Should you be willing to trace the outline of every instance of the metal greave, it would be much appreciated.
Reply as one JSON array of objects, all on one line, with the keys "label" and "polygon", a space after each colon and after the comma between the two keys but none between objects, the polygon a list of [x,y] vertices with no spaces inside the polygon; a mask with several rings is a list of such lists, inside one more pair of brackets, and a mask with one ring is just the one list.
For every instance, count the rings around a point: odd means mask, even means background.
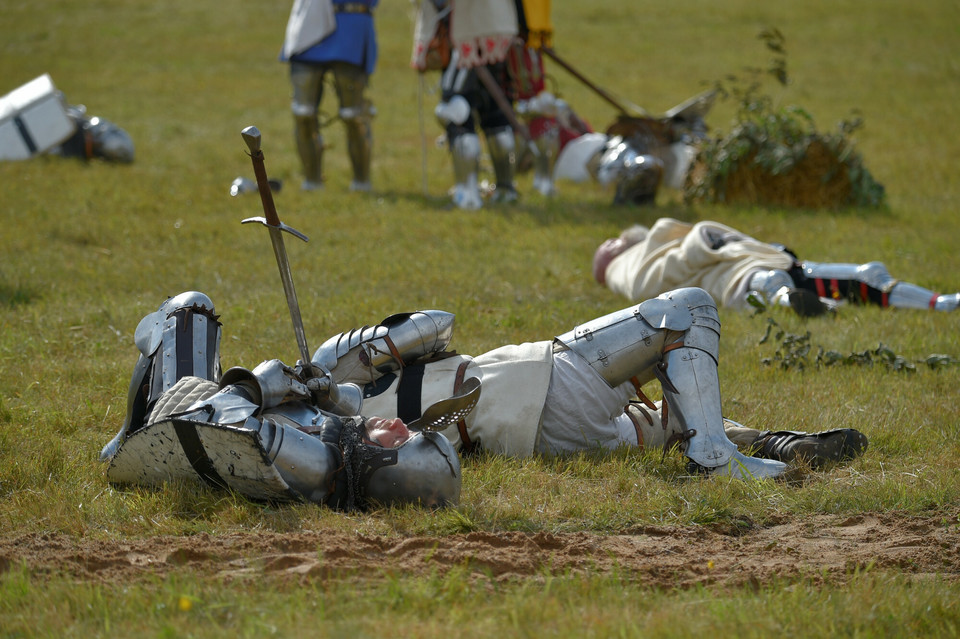
[{"label": "metal greave", "polygon": [[372,151],[372,136],[370,123],[367,118],[361,117],[344,121],[347,130],[348,152],[351,163],[354,181],[359,184],[366,184],[370,182],[370,171]]},{"label": "metal greave", "polygon": [[507,189],[513,189],[516,170],[516,141],[513,131],[509,126],[486,132],[486,140],[495,175],[496,184],[498,188]]},{"label": "metal greave", "polygon": [[322,184],[323,180],[322,169],[323,145],[323,139],[319,131],[319,123],[316,115],[294,115],[295,126],[295,138],[297,150],[300,160],[304,180],[317,184]]},{"label": "metal greave", "polygon": [[559,128],[552,127],[535,140],[535,144],[538,154],[533,161],[534,174],[533,181],[533,187],[545,197],[555,193],[553,173],[560,147]]},{"label": "metal greave", "polygon": [[641,386],[655,377],[661,380],[669,421],[678,420],[680,429],[684,434],[684,453],[700,466],[715,467],[729,462],[737,448],[724,434],[717,360],[719,351],[720,323],[715,303],[705,290],[685,287],[589,322],[556,339],[580,355],[613,387],[632,379]]},{"label": "metal greave", "polygon": [[323,140],[320,133],[318,111],[323,94],[323,69],[315,65],[293,62],[290,69],[290,76],[292,88],[291,108],[294,119],[294,134],[298,155],[300,159],[304,180],[314,185],[322,185],[322,162]]},{"label": "metal greave", "polygon": [[662,384],[664,399],[668,406],[669,420],[677,420],[685,439],[683,453],[699,465],[706,467],[717,467],[728,463],[738,450],[724,433],[718,365],[720,326],[717,310],[714,304],[699,300],[690,309],[693,320],[682,339],[683,347],[668,349],[663,358],[663,371],[669,383]]},{"label": "metal greave", "polygon": [[479,137],[474,133],[462,133],[451,137],[448,126],[448,134],[455,180],[453,200],[455,205],[461,209],[472,210],[481,208],[482,204],[478,178],[480,150],[481,152]]}]

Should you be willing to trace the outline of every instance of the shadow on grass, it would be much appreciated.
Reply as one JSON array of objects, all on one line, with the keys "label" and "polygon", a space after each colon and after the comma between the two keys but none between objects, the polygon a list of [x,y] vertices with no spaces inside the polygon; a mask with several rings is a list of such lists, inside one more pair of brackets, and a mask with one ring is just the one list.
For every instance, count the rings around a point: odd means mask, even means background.
[{"label": "shadow on grass", "polygon": [[0,283],[0,306],[15,307],[21,305],[27,305],[39,299],[40,295],[34,290],[18,286],[11,286],[4,283]]},{"label": "shadow on grass", "polygon": [[[695,213],[687,207],[677,204],[661,206],[617,205],[607,201],[593,200],[581,200],[561,197],[546,199],[536,194],[522,194],[518,202],[507,204],[484,203],[485,211],[494,211],[507,218],[525,216],[545,227],[562,224],[581,224],[593,222],[613,223],[624,227],[636,223],[650,225],[659,218],[666,215],[687,221],[695,220]],[[411,191],[395,190],[377,191],[377,196],[393,202],[413,202],[421,209],[443,213],[469,215],[474,212],[456,209],[447,195],[425,195]],[[607,194],[602,192],[597,196],[606,199]]]}]

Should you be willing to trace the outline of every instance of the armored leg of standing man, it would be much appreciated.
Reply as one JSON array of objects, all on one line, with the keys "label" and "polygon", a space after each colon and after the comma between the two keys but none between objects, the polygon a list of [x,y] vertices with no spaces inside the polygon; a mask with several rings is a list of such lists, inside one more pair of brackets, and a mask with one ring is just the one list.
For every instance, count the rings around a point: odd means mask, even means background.
[{"label": "armored leg of standing man", "polygon": [[323,187],[322,165],[323,149],[323,139],[321,133],[318,113],[323,93],[323,82],[325,67],[321,65],[298,62],[290,62],[290,76],[292,87],[292,96],[291,107],[294,119],[294,134],[298,155],[300,159],[303,178],[301,186],[303,190],[315,190]]},{"label": "armored leg of standing man", "polygon": [[495,176],[495,188],[491,196],[493,202],[507,203],[514,202],[519,198],[514,182],[516,170],[516,144],[514,132],[511,127],[506,126],[486,131],[486,139]]},{"label": "armored leg of standing man", "polygon": [[346,63],[334,63],[332,67],[336,91],[340,105],[339,116],[346,128],[347,145],[353,177],[350,187],[352,191],[366,192],[371,191],[372,121],[375,111],[365,94],[368,82],[367,76],[361,67]]}]

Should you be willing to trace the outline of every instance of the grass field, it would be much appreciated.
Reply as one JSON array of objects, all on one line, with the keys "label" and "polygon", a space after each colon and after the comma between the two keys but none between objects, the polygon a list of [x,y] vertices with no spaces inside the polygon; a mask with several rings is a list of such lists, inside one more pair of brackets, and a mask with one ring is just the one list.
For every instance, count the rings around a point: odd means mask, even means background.
[{"label": "grass field", "polygon": [[[0,94],[47,72],[69,100],[126,128],[135,140],[137,159],[130,167],[46,157],[0,166],[0,635],[9,637],[142,636],[693,636],[956,636],[960,631],[959,366],[929,367],[921,361],[936,353],[959,359],[958,315],[856,308],[807,322],[775,310],[769,316],[818,348],[852,354],[885,345],[917,367],[909,374],[878,365],[785,370],[760,364],[776,347],[760,343],[767,319],[722,309],[721,378],[726,416],[763,429],[860,428],[871,440],[864,458],[791,484],[690,480],[679,457],[634,451],[552,460],[465,459],[463,504],[436,514],[407,508],[345,516],[310,505],[267,505],[183,485],[157,491],[110,488],[96,456],[123,421],[137,321],[169,295],[196,288],[213,297],[224,325],[223,366],[253,366],[266,357],[295,361],[297,350],[266,234],[239,221],[261,213],[257,196],[229,197],[234,177],[254,177],[239,131],[252,123],[261,130],[268,172],[285,183],[276,199],[281,217],[311,240],[287,243],[311,348],[332,334],[405,310],[440,307],[458,315],[453,348],[473,354],[507,343],[547,338],[628,303],[592,282],[589,265],[595,246],[631,223],[671,216],[686,220],[715,219],[822,261],[883,261],[895,276],[945,293],[959,290],[960,142],[954,133],[960,100],[960,9],[954,1],[695,2],[554,2],[555,47],[596,83],[657,114],[741,68],[767,63],[758,31],[777,26],[786,36],[791,84],[780,99],[803,106],[825,130],[857,109],[867,124],[856,137],[869,171],[887,188],[888,208],[834,212],[682,205],[679,195],[665,192],[653,208],[613,207],[612,194],[592,185],[562,185],[560,198],[544,199],[522,177],[520,203],[466,214],[446,207],[452,172],[446,152],[435,148],[435,76],[420,81],[408,65],[413,22],[409,2],[384,2],[377,14],[381,58],[369,92],[377,108],[372,194],[350,194],[345,142],[338,122],[326,131],[328,186],[322,193],[299,192],[285,67],[277,59],[290,2],[90,2],[0,0]],[[613,121],[615,110],[562,70],[548,67],[555,89],[598,129]],[[733,106],[721,103],[707,120],[714,131],[729,130]]]}]

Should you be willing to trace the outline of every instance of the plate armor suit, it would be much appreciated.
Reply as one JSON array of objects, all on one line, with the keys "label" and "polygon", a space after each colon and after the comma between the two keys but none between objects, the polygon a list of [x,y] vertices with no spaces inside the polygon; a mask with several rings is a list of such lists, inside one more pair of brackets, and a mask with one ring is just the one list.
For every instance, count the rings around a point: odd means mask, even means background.
[{"label": "plate armor suit", "polygon": [[140,354],[131,379],[126,419],[119,433],[102,451],[101,460],[109,463],[107,478],[115,484],[157,485],[174,480],[192,480],[235,490],[253,499],[278,500],[301,499],[341,509],[362,508],[379,504],[416,503],[430,508],[458,504],[461,478],[459,460],[451,444],[437,432],[418,432],[395,448],[384,448],[367,440],[364,417],[337,414],[317,407],[330,404],[331,389],[339,389],[322,368],[302,364],[294,369],[277,360],[267,360],[252,370],[233,368],[221,375],[219,361],[220,325],[211,300],[202,293],[188,292],[169,299],[141,321],[134,335]]}]

